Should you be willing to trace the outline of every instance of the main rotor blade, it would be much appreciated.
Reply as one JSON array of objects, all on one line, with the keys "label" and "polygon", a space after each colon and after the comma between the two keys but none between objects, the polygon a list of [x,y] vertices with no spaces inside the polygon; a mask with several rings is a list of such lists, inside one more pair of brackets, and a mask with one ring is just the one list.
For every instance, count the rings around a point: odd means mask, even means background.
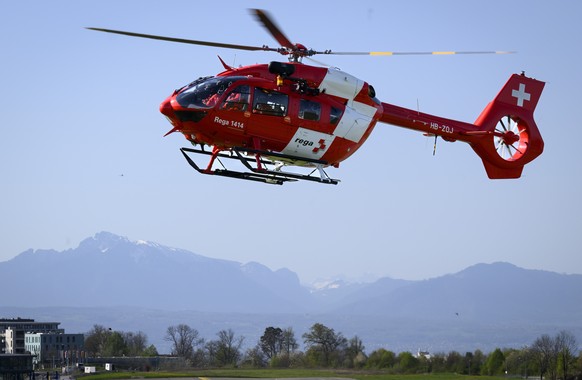
[{"label": "main rotor blade", "polygon": [[143,38],[175,42],[189,44],[226,48],[242,50],[257,51],[269,51],[280,52],[280,50],[275,48],[270,48],[267,46],[262,46],[262,47],[242,45],[221,43],[177,38],[145,34],[135,33],[131,32],[107,29],[90,27],[87,27],[86,29],[129,36]]},{"label": "main rotor blade", "polygon": [[291,43],[289,39],[285,36],[281,30],[281,28],[276,25],[272,18],[266,11],[258,9],[252,9],[251,11],[254,13],[258,21],[262,23],[263,25],[271,34],[280,45],[289,49],[295,49],[295,44]]},{"label": "main rotor blade", "polygon": [[423,52],[342,52],[324,51],[322,52],[316,52],[316,54],[322,54],[345,55],[360,55],[383,56],[412,55],[460,55],[483,54],[512,54],[516,52],[512,51],[461,51],[457,52],[453,51],[445,51]]}]

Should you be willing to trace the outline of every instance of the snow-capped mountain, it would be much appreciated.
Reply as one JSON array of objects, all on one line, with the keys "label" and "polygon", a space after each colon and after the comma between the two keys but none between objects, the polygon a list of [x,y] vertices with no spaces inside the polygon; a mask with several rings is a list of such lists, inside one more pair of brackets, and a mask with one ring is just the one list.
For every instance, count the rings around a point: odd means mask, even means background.
[{"label": "snow-capped mountain", "polygon": [[457,273],[422,281],[411,281],[383,278],[371,283],[354,283],[343,280],[322,281],[310,287],[302,286],[297,275],[285,268],[274,271],[257,262],[244,263],[210,258],[184,250],[142,240],[133,242],[123,237],[105,231],[82,241],[77,248],[59,252],[52,250],[28,250],[8,261],[0,263],[0,277],[2,285],[2,306],[75,306],[79,307],[112,306],[133,306],[153,309],[190,310],[205,312],[268,313],[320,313],[331,312],[343,315],[364,315],[414,319],[425,318],[446,318],[457,314],[474,321],[498,322],[509,321],[547,322],[558,321],[577,321],[582,318],[582,275],[565,275],[544,271],[526,270],[507,263],[479,264]]},{"label": "snow-capped mountain", "polygon": [[164,246],[141,240],[134,243],[123,237],[104,231],[82,241],[77,248],[59,252],[51,250],[28,250],[6,262],[0,263],[0,277],[4,284],[12,284],[11,291],[3,294],[3,304],[14,306],[135,306],[177,310],[182,309],[206,311],[262,312],[267,311],[288,312],[305,311],[311,305],[309,292],[300,285],[298,277],[288,270],[273,271],[258,263],[242,264],[238,262],[208,258],[188,251]]}]

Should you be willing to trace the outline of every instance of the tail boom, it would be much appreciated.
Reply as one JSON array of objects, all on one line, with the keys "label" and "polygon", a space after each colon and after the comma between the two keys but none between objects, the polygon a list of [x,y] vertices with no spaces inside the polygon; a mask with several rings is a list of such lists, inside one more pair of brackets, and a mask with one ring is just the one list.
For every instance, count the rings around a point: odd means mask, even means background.
[{"label": "tail boom", "polygon": [[487,106],[473,124],[440,117],[400,107],[386,103],[382,103],[383,111],[379,121],[423,132],[430,135],[440,136],[447,141],[462,141],[469,144],[482,160],[489,178],[493,179],[510,178],[520,178],[524,165],[533,160],[543,152],[543,140],[534,120],[533,114],[544,86],[543,82],[521,75],[513,74],[499,93]]}]

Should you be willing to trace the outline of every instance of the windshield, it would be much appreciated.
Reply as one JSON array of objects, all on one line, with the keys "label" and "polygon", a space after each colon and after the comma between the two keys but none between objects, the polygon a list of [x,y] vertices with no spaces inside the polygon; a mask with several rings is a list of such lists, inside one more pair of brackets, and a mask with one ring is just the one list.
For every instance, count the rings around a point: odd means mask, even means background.
[{"label": "windshield", "polygon": [[236,81],[245,78],[243,77],[211,77],[209,78],[202,78],[193,82],[187,86],[177,95],[176,99],[181,106],[187,108],[211,108],[216,105],[219,99],[229,86]]}]

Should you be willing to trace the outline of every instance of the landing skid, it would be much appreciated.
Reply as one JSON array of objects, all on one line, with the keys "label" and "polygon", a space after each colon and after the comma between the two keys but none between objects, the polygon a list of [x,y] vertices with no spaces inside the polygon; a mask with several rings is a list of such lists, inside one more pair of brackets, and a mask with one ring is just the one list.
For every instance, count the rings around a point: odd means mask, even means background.
[{"label": "landing skid", "polygon": [[[323,161],[309,159],[278,153],[250,149],[232,148],[226,151],[220,151],[215,149],[211,152],[198,148],[188,148],[182,147],[180,150],[189,164],[201,174],[215,175],[245,180],[261,182],[269,184],[281,185],[287,182],[293,182],[303,180],[327,184],[337,185],[339,180],[330,178],[325,172],[323,168],[327,163]],[[279,167],[283,166],[283,162],[297,162],[298,160],[316,168],[309,174],[292,173],[281,171]],[[250,171],[237,171],[227,169],[220,158],[236,160],[243,164]],[[211,156],[210,161],[206,169],[199,167],[189,155],[192,153]],[[216,160],[221,165],[222,169],[212,167]],[[255,157],[248,157],[247,154],[253,154]],[[319,176],[312,175],[316,172],[319,172]],[[272,165],[275,169],[269,169]]]}]

